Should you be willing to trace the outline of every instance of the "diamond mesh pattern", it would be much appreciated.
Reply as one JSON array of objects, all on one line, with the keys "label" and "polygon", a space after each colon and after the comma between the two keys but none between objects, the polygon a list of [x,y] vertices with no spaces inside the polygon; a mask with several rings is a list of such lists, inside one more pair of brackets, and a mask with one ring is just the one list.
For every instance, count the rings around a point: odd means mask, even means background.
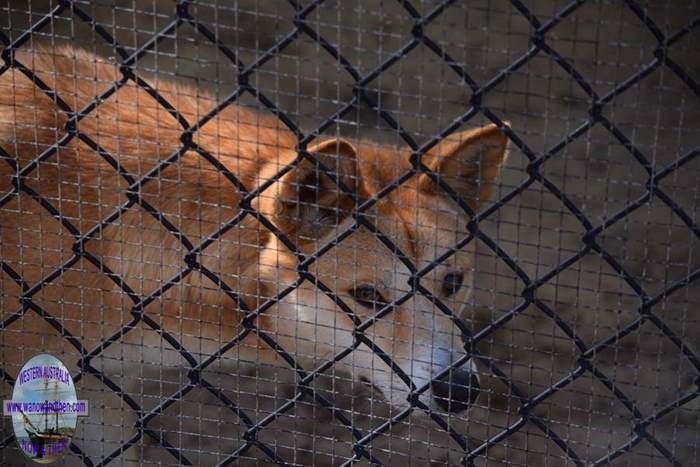
[{"label": "diamond mesh pattern", "polygon": [[[682,154],[670,163],[657,166],[605,112],[618,97],[660,68],[676,76],[699,98],[700,85],[671,54],[675,44],[700,26],[700,17],[668,36],[635,0],[626,1],[626,7],[636,15],[657,41],[653,59],[608,91],[600,95],[588,78],[547,42],[549,32],[586,2],[572,1],[543,23],[523,1],[510,1],[531,27],[528,50],[486,82],[479,82],[428,33],[431,22],[449,13],[454,1],[443,1],[424,13],[409,1],[398,2],[409,19],[404,26],[409,39],[370,71],[362,72],[308,20],[325,1],[289,2],[294,10],[291,31],[250,62],[244,63],[234,47],[217,39],[217,34],[193,13],[191,1],[178,1],[169,22],[133,52],[126,51],[79,3],[60,0],[50,14],[35,21],[30,28],[13,40],[0,32],[3,45],[1,74],[13,68],[28,77],[69,119],[63,133],[31,162],[21,166],[1,148],[0,157],[15,170],[11,190],[0,196],[0,209],[24,192],[35,200],[72,236],[72,255],[39,281],[30,284],[6,262],[0,262],[1,269],[21,290],[21,300],[15,312],[5,314],[0,329],[8,329],[26,314],[36,313],[66,339],[81,356],[76,380],[93,375],[137,414],[136,433],[115,450],[99,458],[88,457],[74,441],[70,450],[87,465],[118,464],[121,454],[148,437],[163,447],[178,464],[193,465],[191,460],[150,426],[169,408],[197,388],[209,392],[245,425],[244,442],[221,463],[230,465],[255,447],[277,465],[291,464],[260,438],[261,431],[302,401],[314,401],[352,434],[354,456],[346,461],[346,466],[364,460],[376,465],[384,465],[369,449],[371,442],[416,411],[424,411],[435,423],[435,430],[446,430],[464,451],[463,465],[472,465],[489,450],[529,424],[548,437],[574,466],[590,464],[545,416],[536,415],[534,409],[585,376],[599,381],[628,411],[633,421],[628,442],[609,448],[607,453],[589,465],[607,465],[644,441],[673,465],[684,465],[665,442],[656,437],[650,426],[657,420],[698,398],[698,387],[653,412],[645,412],[616,384],[615,377],[597,366],[594,357],[646,325],[652,325],[672,343],[700,376],[700,359],[656,310],[661,301],[699,279],[699,268],[653,294],[601,243],[601,235],[652,201],[664,203],[696,239],[700,230],[693,217],[662,188],[660,183],[698,158],[700,147]],[[354,210],[352,227],[312,254],[305,254],[253,205],[253,200],[278,179],[307,159],[340,185],[340,189],[352,197],[353,193],[306,149],[325,131],[360,105],[371,108],[412,149],[411,168]],[[506,265],[520,281],[522,302],[474,335],[464,321],[422,285],[422,281],[439,263],[419,269],[365,213],[381,199],[417,173],[427,173],[470,217],[467,235],[439,260],[443,261],[470,242],[479,241]],[[415,294],[423,295],[445,313],[462,331],[468,356],[452,365],[457,368],[473,357],[506,386],[519,403],[515,422],[482,443],[476,445],[418,399],[431,385],[416,386],[389,355],[364,334],[367,329]],[[481,116],[501,128],[528,160],[522,182],[481,212],[475,212],[453,189],[421,162],[424,154],[466,122]],[[519,133],[485,103],[489,94],[510,75],[526,67],[536,57],[547,56],[579,86],[590,102],[587,119],[543,152],[530,148]],[[17,58],[15,52],[28,44],[34,34],[47,28],[53,17],[64,14],[89,26],[119,56],[121,77],[83,108],[73,108]],[[133,71],[145,54],[186,24],[223,54],[237,70],[237,88],[197,121],[188,121],[173,104]],[[472,90],[468,109],[423,145],[385,108],[367,86],[418,46],[426,47]],[[224,109],[247,95],[269,110],[296,136],[298,157],[258,189],[251,190],[195,141],[197,132]],[[645,174],[643,195],[597,224],[546,174],[542,167],[594,128],[603,129],[624,147]],[[128,172],[117,159],[81,130],[78,124],[127,83],[134,83],[154,98],[181,126],[180,147],[141,177]],[[252,75],[301,38],[317,43],[353,82],[354,96],[310,131],[303,131],[295,120],[253,84]],[[535,184],[557,198],[583,229],[580,249],[543,273],[532,277],[481,227],[483,222]],[[411,291],[363,321],[311,271],[311,266],[335,244],[362,227],[370,230],[411,272]],[[128,185],[126,202],[87,232],[82,231],[25,182],[42,162],[52,159],[62,146],[78,138],[116,171]],[[298,256],[298,281],[257,307],[251,307],[232,287],[200,261],[200,253],[249,216],[256,219]],[[167,168],[177,163],[187,151],[195,151],[204,162],[220,172],[241,192],[240,213],[200,241],[193,242],[140,193]],[[637,317],[614,332],[588,344],[554,306],[538,297],[538,291],[571,266],[591,255],[598,255],[634,292],[638,298]],[[269,334],[256,326],[255,319],[305,281],[330,298],[355,322],[355,343],[318,368],[304,368]],[[149,295],[141,295],[87,248],[101,229],[116,222],[133,206],[138,206],[178,239],[187,253],[179,271]],[[200,363],[175,336],[143,310],[194,271],[204,274],[247,313],[240,333]],[[531,306],[544,315],[575,345],[576,365],[569,373],[533,397],[476,346]],[[361,431],[329,400],[313,389],[312,382],[363,343],[377,353],[411,389],[410,406],[371,431]],[[131,303],[131,321],[95,347],[88,348],[35,301],[36,295],[82,259],[91,263],[121,290]],[[206,369],[252,333],[264,341],[297,373],[297,384],[292,398],[258,422],[204,375]],[[153,330],[187,362],[189,382],[148,410],[138,404],[106,372],[93,366],[94,359],[141,324]],[[15,383],[11,375],[0,368],[0,376],[9,385]],[[12,445],[12,435],[0,441],[0,450]]]}]

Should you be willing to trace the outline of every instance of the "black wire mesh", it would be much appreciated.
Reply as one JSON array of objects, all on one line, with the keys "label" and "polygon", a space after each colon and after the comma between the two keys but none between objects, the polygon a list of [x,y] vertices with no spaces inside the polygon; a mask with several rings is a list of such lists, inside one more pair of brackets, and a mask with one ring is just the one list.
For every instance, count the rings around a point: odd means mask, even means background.
[{"label": "black wire mesh", "polygon": [[[626,461],[639,454],[649,466],[656,462],[676,465],[698,464],[698,380],[700,363],[694,349],[698,332],[687,303],[694,303],[692,286],[700,274],[692,248],[700,234],[697,224],[697,163],[700,145],[660,156],[637,141],[644,140],[644,125],[616,123],[615,111],[607,111],[640,85],[662,71],[673,82],[661,90],[693,102],[700,97],[700,86],[694,76],[698,63],[686,63],[673,57],[682,42],[700,29],[700,16],[684,17],[675,27],[659,23],[652,12],[660,7],[629,0],[624,5],[596,3],[602,25],[607,11],[626,19],[609,21],[621,27],[633,22],[650,34],[652,44],[615,44],[618,47],[653,51],[649,57],[640,52],[629,73],[607,81],[595,72],[617,59],[602,50],[586,71],[551,44],[550,35],[562,34],[561,24],[589,8],[592,2],[575,1],[544,12],[541,5],[513,0],[494,9],[452,1],[419,4],[402,0],[380,21],[401,12],[385,42],[396,42],[388,51],[355,50],[354,55],[377,55],[358,65],[324,32],[324,21],[313,16],[322,8],[337,12],[340,25],[348,7],[325,1],[289,2],[290,13],[276,15],[249,6],[248,15],[284,21],[287,27],[271,43],[255,45],[263,50],[244,60],[246,51],[223,39],[217,17],[199,20],[202,10],[245,12],[245,7],[192,2],[112,7],[136,17],[143,7],[153,17],[152,31],[132,24],[137,47],[123,47],[116,39],[116,24],[96,19],[98,6],[110,10],[110,5],[57,0],[45,14],[27,7],[31,28],[15,32],[11,23],[0,36],[4,44],[0,76],[10,70],[21,72],[66,115],[68,124],[56,134],[55,142],[22,165],[3,148],[1,155],[14,174],[0,201],[1,210],[25,194],[61,225],[62,235],[70,235],[70,251],[38,281],[28,281],[4,258],[1,330],[4,351],[16,347],[8,332],[32,333],[32,324],[23,324],[27,314],[36,314],[78,353],[76,383],[91,377],[102,383],[103,392],[113,392],[118,401],[102,401],[103,407],[118,403],[117,411],[132,411],[136,421],[129,427],[102,420],[101,448],[87,450],[78,435],[71,445],[72,456],[65,461],[88,465],[119,463],[129,454],[144,461],[144,446],[154,446],[171,457],[161,463],[205,464],[200,451],[216,450],[215,461],[223,465],[253,459],[282,465],[305,463],[280,451],[274,440],[264,439],[264,431],[302,404],[314,404],[351,436],[351,456],[331,458],[331,464],[368,462],[375,466],[405,462],[408,452],[388,460],[372,444],[419,411],[431,418],[434,430],[448,433],[465,466],[497,461],[493,453],[503,447],[502,461],[513,465],[601,465]],[[352,213],[354,223],[312,254],[305,253],[255,206],[255,200],[276,181],[306,160],[339,184],[342,192],[355,196],[308,148],[359,109],[367,109],[411,151],[410,168],[369,199],[358,202]],[[436,262],[420,268],[384,233],[368,213],[379,201],[415,175],[425,172],[469,215],[468,235],[455,245],[450,255],[473,241],[506,271],[494,274],[515,286],[513,303],[500,315],[492,311],[485,325],[475,325],[476,318],[457,317],[450,305],[433,296],[421,281],[439,265]],[[461,329],[466,351],[509,402],[499,407],[497,390],[475,408],[485,413],[481,423],[485,431],[459,430],[451,419],[432,410],[419,398],[431,384],[416,386],[392,359],[392,353],[377,346],[365,331],[416,294],[426,297]],[[497,200],[476,213],[453,189],[423,163],[423,155],[463,125],[480,119],[496,124],[509,138],[513,152],[523,155],[523,165],[512,169],[522,175]],[[297,157],[266,182],[252,190],[197,142],[197,133],[228,106],[252,97],[295,135]],[[125,86],[136,84],[182,126],[177,149],[141,176],[129,172],[90,135],[80,131],[81,122]],[[363,320],[313,271],[314,262],[360,227],[373,232],[410,272],[410,291]],[[71,141],[80,140],[123,178],[127,200],[88,231],[76,225],[27,181]],[[202,254],[228,232],[250,217],[261,223],[297,256],[297,281],[255,307],[203,261]],[[305,368],[255,320],[303,283],[312,284],[350,316],[354,324],[354,343],[317,368]],[[74,31],[81,26],[115,56],[121,75],[115,82],[102,84],[92,103],[77,109],[43,80],[16,53],[43,34],[52,39],[59,18],[71,24],[68,39],[75,39]],[[240,211],[194,242],[143,193],[191,150],[241,192]],[[193,120],[143,76],[138,65],[164,42],[177,39],[183,28],[232,64],[230,73],[221,75],[230,89],[210,110]],[[154,219],[185,248],[182,262],[170,278],[145,295],[88,248],[104,228],[116,223],[136,206]],[[313,383],[362,344],[372,349],[410,389],[409,406],[369,429],[355,427],[352,418],[316,389]],[[247,314],[237,336],[217,343],[218,349],[199,359],[161,320],[145,311],[192,273],[202,273]],[[122,291],[131,314],[120,328],[89,346],[36,298],[79,262],[88,261]],[[251,335],[259,336],[295,373],[288,399],[261,418],[253,415],[228,393],[206,371]],[[528,67],[534,60],[550,60],[549,77],[564,76],[582,118],[566,116],[566,131],[550,131],[541,151],[529,144],[526,127],[521,127],[506,107],[495,110],[488,99],[519,73],[531,77]],[[391,110],[391,95],[412,97],[399,86],[386,92],[376,89],[383,76],[418,48],[432,60],[440,61],[469,100],[456,116],[426,116],[438,123],[435,129],[406,129],[401,109]],[[352,90],[348,99],[339,99],[303,130],[295,114],[277,103],[295,98],[293,89],[274,89],[273,97],[258,74],[302,40],[314,45],[319,61],[328,59]],[[161,397],[146,404],[121,386],[130,368],[102,369],[93,363],[136,329],[157,332],[168,352],[177,353],[185,370],[186,383],[161,389]],[[483,9],[494,16],[481,25],[500,33],[496,11],[509,10],[504,19],[526,21],[505,63],[484,79],[474,79],[474,70],[450,52],[452,38],[434,39],[433,25],[461,8],[476,16]],[[509,253],[501,233],[490,234],[489,222],[509,223],[500,213],[535,188],[558,201],[554,216],[567,217],[555,227],[574,237],[579,246],[566,250],[555,248],[556,261],[533,260]],[[625,247],[627,241],[616,229],[652,205],[673,215],[657,219],[661,228],[676,227],[666,252],[688,244],[679,257],[667,253],[662,282],[651,283],[652,274],[630,263]],[[596,184],[587,172],[566,177],[550,174],[552,162],[564,160],[574,167],[577,161],[564,158],[596,130],[624,152],[608,155],[633,176],[636,183],[621,182],[628,191],[615,205],[615,177],[608,172]],[[513,345],[504,354],[497,348],[499,334],[524,315],[533,326],[527,336],[555,346],[566,340],[566,350],[554,349],[542,360],[526,364],[531,379],[521,381],[506,367],[518,358],[512,352],[538,353],[541,348]],[[583,318],[567,311],[559,299],[571,268],[597,257],[597,279],[588,280],[588,293],[598,297],[587,312],[616,314],[614,320]],[[237,419],[243,427],[240,445],[229,441],[204,449],[196,440],[199,434],[177,424],[177,429],[157,425],[171,407],[182,417],[198,420],[200,428],[219,419]],[[664,370],[679,380],[671,384],[677,392],[663,397],[653,390],[638,392],[645,372],[664,376],[659,367],[646,369],[644,360],[624,361],[624,352],[643,353],[645,336],[663,336],[658,352],[676,365]],[[601,216],[592,207],[591,197],[568,195],[576,181],[602,187],[611,201]],[[209,414],[186,415],[180,403],[199,389],[215,397],[218,407]],[[593,416],[573,415],[576,397],[591,397],[595,385],[604,388],[609,405],[589,408]],[[5,463],[18,459],[7,422],[0,448]],[[571,39],[574,48],[606,44],[595,22],[581,23],[593,29],[592,40]],[[669,297],[687,293],[682,317],[667,310]],[[675,188],[684,184],[676,178],[687,169],[695,205],[686,192],[678,199]],[[526,87],[524,98],[553,99],[551,82],[542,96]],[[600,277],[608,275],[620,281],[615,291],[601,286]],[[13,369],[3,368],[4,392],[14,384]],[[357,17],[385,5],[352,6]],[[669,434],[656,423],[678,415]],[[580,381],[587,385],[563,399],[556,399]],[[548,248],[539,241],[542,233],[529,242],[537,250]],[[109,425],[119,441],[109,443],[105,440]],[[601,295],[617,295],[617,303],[606,305]],[[664,238],[648,238],[650,247],[664,245]],[[510,225],[527,225],[528,219],[510,220]],[[650,124],[657,129],[669,124],[658,119]],[[633,259],[649,263],[646,251]],[[476,46],[491,53],[492,47],[486,42]],[[581,270],[573,282],[587,282]],[[467,358],[453,363],[454,368],[467,364]],[[597,429],[605,441],[592,440]],[[164,379],[162,373],[151,377],[157,383]]]}]

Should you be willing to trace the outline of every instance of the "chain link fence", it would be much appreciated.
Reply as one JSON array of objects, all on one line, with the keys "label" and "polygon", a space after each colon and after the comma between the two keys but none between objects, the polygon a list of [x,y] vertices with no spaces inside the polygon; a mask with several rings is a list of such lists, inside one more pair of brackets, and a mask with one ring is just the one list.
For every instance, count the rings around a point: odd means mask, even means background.
[{"label": "chain link fence", "polygon": [[[71,368],[80,398],[91,400],[91,415],[82,420],[63,463],[70,465],[142,464],[175,465],[400,465],[697,465],[700,461],[698,278],[700,123],[700,62],[694,42],[700,32],[700,5],[691,2],[423,1],[155,1],[8,1],[1,4],[2,90],[12,102],[12,89],[32,89],[37,103],[62,116],[48,129],[31,118],[37,110],[17,108],[27,126],[37,125],[33,142],[3,137],[0,188],[0,353],[3,398],[9,400],[18,370],[35,353],[52,352]],[[444,414],[425,402],[432,382],[415,382],[373,328],[418,295],[461,332],[465,355],[436,375],[475,364],[481,394],[467,412]],[[420,263],[382,227],[376,207],[423,173],[466,215],[464,235],[434,260]],[[259,208],[258,202],[286,175],[308,163],[353,202],[349,226],[308,250]],[[429,151],[461,129],[494,124],[509,138],[510,152],[494,197],[476,209],[424,162]],[[360,230],[372,233],[378,247],[409,272],[388,302],[363,317],[316,265]],[[280,332],[261,325],[263,318],[303,286],[332,301],[352,322],[351,339],[310,366],[301,351],[285,347]],[[256,124],[289,130],[297,156],[254,186],[222,161],[216,149],[227,135],[217,118],[233,107],[253,108],[267,117]],[[403,148],[409,159],[364,200],[311,148],[325,138],[339,136]],[[297,258],[287,272],[295,278],[268,295],[243,291],[240,275],[221,272],[221,256],[227,245],[247,243],[253,223]],[[366,406],[341,400],[350,393],[335,368],[362,348],[377,355],[406,393],[406,404],[397,408],[364,391]],[[93,98],[82,102],[48,70],[36,70],[32,50],[41,45],[56,50],[84,49],[115,69],[114,80],[74,79]],[[43,186],[69,150],[116,183],[95,201],[95,219],[75,214],[91,181],[65,173],[78,192],[75,199]],[[426,284],[437,268],[471,245],[477,251],[471,295],[460,303],[439,298]],[[134,142],[106,142],[99,125],[118,125],[113,116],[99,113],[111,102],[171,120],[176,131],[141,128]],[[194,169],[219,174],[209,199],[181,181]],[[0,439],[0,458],[6,466],[23,462],[7,418]],[[118,257],[104,258],[99,252],[110,228],[119,230],[110,241],[123,243]],[[164,209],[165,185],[181,190],[179,202]],[[180,97],[168,83],[183,82],[203,92]],[[260,360],[243,364],[243,348],[262,348]],[[170,243],[154,260],[149,242],[166,237]],[[132,273],[136,261],[159,270],[151,277]],[[135,244],[122,240],[128,228],[146,231]],[[130,159],[143,150],[157,157],[142,166]],[[198,98],[196,112],[180,111],[186,100]],[[197,219],[183,214],[187,202],[196,204]],[[207,306],[206,294],[216,294],[219,306]],[[352,276],[352,263],[336,267]],[[178,311],[187,307],[196,310],[196,318]],[[258,251],[260,239],[245,247]]]}]

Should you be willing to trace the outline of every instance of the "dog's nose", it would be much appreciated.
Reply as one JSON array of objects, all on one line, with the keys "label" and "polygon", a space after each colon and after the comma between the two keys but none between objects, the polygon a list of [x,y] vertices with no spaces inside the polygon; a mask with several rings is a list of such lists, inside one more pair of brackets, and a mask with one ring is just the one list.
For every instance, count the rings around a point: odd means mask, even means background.
[{"label": "dog's nose", "polygon": [[479,381],[477,375],[468,368],[460,368],[452,370],[441,378],[433,381],[431,385],[434,398],[438,405],[445,410],[451,413],[457,413],[465,410],[476,401],[480,391]]}]

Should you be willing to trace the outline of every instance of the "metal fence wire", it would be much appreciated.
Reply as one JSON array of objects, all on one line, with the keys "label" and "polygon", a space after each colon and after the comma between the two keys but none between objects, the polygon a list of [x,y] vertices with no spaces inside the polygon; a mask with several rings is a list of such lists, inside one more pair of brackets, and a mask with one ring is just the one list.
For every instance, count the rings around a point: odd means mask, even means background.
[{"label": "metal fence wire", "polygon": [[[53,0],[2,3],[2,93],[31,84],[38,106],[52,106],[61,119],[54,128],[35,128],[56,136],[49,145],[3,137],[0,206],[0,331],[2,395],[9,400],[20,366],[34,354],[46,352],[61,358],[72,371],[80,398],[91,400],[91,415],[81,420],[63,464],[143,464],[416,465],[698,465],[700,461],[698,282],[700,107],[700,65],[695,44],[700,30],[700,6],[693,2],[460,1],[114,2]],[[431,261],[419,261],[384,228],[376,207],[422,174],[430,178],[464,215],[463,235]],[[203,143],[207,125],[235,106],[253,106],[293,134],[296,156],[254,187]],[[306,163],[352,201],[349,223],[309,249],[258,206],[276,183]],[[456,132],[493,123],[508,137],[510,154],[492,200],[475,207],[426,162],[427,154]],[[464,354],[425,381],[416,381],[376,329],[380,322],[399,326],[400,307],[419,296],[461,333]],[[397,263],[371,266],[409,271],[387,300],[363,315],[318,265],[360,231],[369,232]],[[260,321],[302,287],[335,305],[351,324],[350,338],[333,343],[334,353],[311,362],[278,336],[299,323],[267,329]],[[285,273],[295,278],[266,297],[240,289],[243,279],[220,273],[222,243],[243,243],[241,230],[255,223],[297,259]],[[368,197],[362,198],[314,148],[318,142],[339,135],[403,148],[409,158]],[[91,224],[67,212],[71,201],[43,188],[49,167],[60,169],[65,151],[77,151],[85,164],[99,165],[99,178],[118,177],[120,203],[95,201],[101,217]],[[118,70],[112,82],[74,79],[94,97],[88,104],[58,90],[59,71],[37,70],[30,51],[42,44],[46,51],[82,48]],[[364,413],[340,399],[352,396],[335,369],[362,349],[387,367],[406,399],[379,415],[380,397],[367,389]],[[120,124],[99,112],[110,100],[118,102],[125,89],[132,89],[143,110],[177,122],[177,133],[143,128],[132,147],[122,141],[109,145],[84,128]],[[177,241],[177,251],[155,259],[158,282],[130,272],[128,263],[149,261],[147,233],[134,245],[123,239],[119,257],[105,259],[93,248],[110,228],[151,230]],[[437,270],[471,245],[477,248],[472,294],[461,303],[438,295],[427,285]],[[480,392],[468,411],[442,412],[428,401],[437,380],[466,367],[478,373]],[[177,208],[164,211],[159,189],[180,183],[191,169],[220,173],[213,199],[182,187],[179,201],[209,212],[206,229]],[[206,89],[211,100],[194,114],[179,110],[182,97],[162,83],[180,79]],[[23,463],[8,417],[4,417],[0,454],[4,465]],[[149,144],[159,159],[146,168],[124,162]],[[238,356],[253,341],[268,358],[244,368]],[[18,104],[14,111],[30,126],[33,111]],[[220,308],[203,306],[207,292],[220,297]],[[238,206],[225,206],[222,192],[236,193]],[[19,117],[2,116],[3,125],[19,125]],[[352,261],[335,269],[352,277]],[[90,286],[103,295],[94,301],[86,299]],[[75,178],[79,191],[95,181]],[[402,335],[421,332],[413,322]],[[196,317],[177,311],[190,306]],[[244,317],[232,323],[234,308]]]}]

